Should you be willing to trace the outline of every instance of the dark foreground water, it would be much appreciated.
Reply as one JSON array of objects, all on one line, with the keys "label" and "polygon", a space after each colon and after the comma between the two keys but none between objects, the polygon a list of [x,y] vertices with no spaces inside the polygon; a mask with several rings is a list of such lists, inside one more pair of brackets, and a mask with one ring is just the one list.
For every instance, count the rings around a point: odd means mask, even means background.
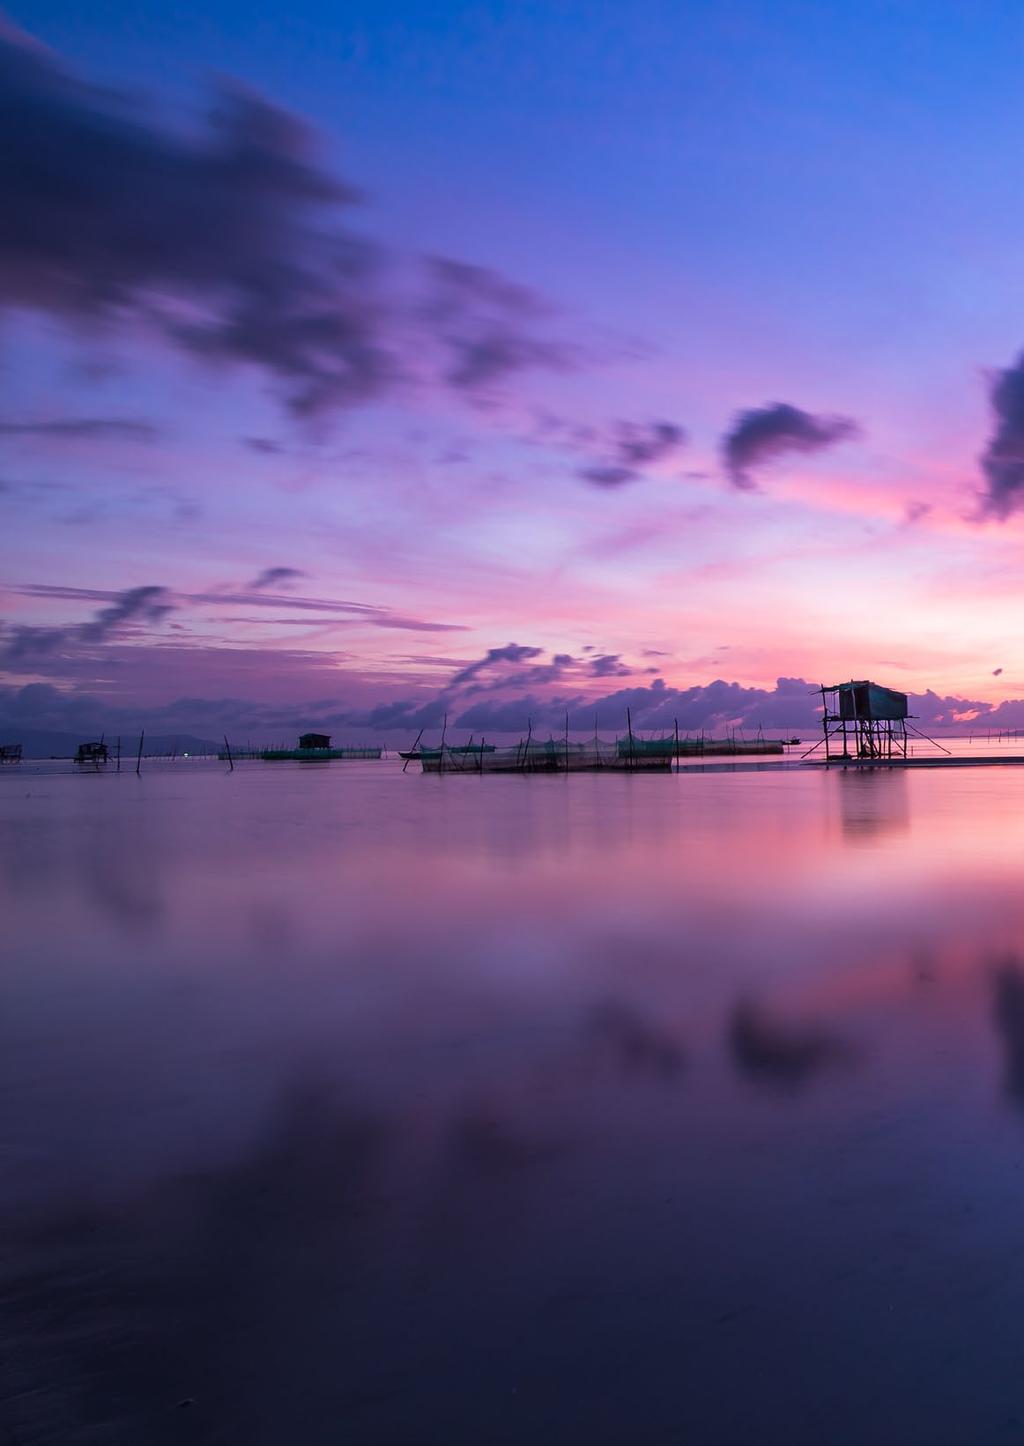
[{"label": "dark foreground water", "polygon": [[384,764],[174,767],[112,777],[0,776],[0,1440],[5,1446],[182,1443],[415,1446],[876,1443],[976,1446],[1024,1440],[1024,770],[431,779]]}]

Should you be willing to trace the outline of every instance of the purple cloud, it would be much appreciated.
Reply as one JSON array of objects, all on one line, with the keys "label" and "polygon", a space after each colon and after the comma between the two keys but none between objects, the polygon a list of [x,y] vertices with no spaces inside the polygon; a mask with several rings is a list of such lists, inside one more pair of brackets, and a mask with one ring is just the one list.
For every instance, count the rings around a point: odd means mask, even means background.
[{"label": "purple cloud", "polygon": [[42,48],[21,42],[8,30],[0,33],[0,184],[0,306],[46,312],[78,327],[141,323],[194,356],[252,366],[273,383],[294,416],[306,417],[376,399],[412,377],[407,358],[433,354],[431,380],[471,394],[526,368],[568,366],[568,350],[536,334],[545,310],[539,298],[492,272],[450,260],[428,262],[425,299],[400,296],[386,249],[350,230],[345,222],[358,194],[317,162],[313,134],[302,121],[249,90],[222,83],[202,127],[191,135],[168,129],[140,107],[73,77]]},{"label": "purple cloud", "polygon": [[759,408],[753,408],[738,413],[722,441],[722,454],[731,484],[742,491],[756,488],[751,472],[786,453],[814,453],[837,443],[860,435],[860,428],[853,419],[841,416],[813,415],[787,403],[771,403]]},{"label": "purple cloud", "polygon": [[[437,622],[400,615],[380,606],[345,600],[313,598],[251,588],[247,591],[235,592],[184,593],[175,595],[175,604],[203,604],[215,606],[226,606],[293,609],[300,612],[331,613],[339,615],[339,623],[343,620],[381,628],[428,632],[469,631],[467,624]],[[30,597],[55,598],[79,601],[114,601],[120,595],[102,590],[43,584],[30,584],[17,589],[21,594]]]},{"label": "purple cloud", "polygon": [[687,439],[685,429],[666,420],[642,424],[623,422],[618,423],[611,440],[609,459],[581,468],[578,476],[597,486],[613,488],[638,479],[645,467],[661,460],[683,446]]},{"label": "purple cloud", "polygon": [[256,592],[280,584],[303,578],[308,575],[302,571],[288,566],[273,566],[262,570],[252,582],[247,586]]},{"label": "purple cloud", "polygon": [[1004,521],[1024,504],[1024,352],[1011,367],[997,372],[992,379],[990,399],[995,418],[995,429],[980,460],[986,486],[981,501],[981,515]]},{"label": "purple cloud", "polygon": [[0,422],[0,436],[29,436],[76,440],[109,436],[147,442],[155,441],[160,431],[154,424],[143,420],[124,418],[86,418],[61,418],[42,421]]},{"label": "purple cloud", "polygon": [[162,586],[148,585],[134,588],[115,595],[109,606],[100,609],[91,620],[85,623],[56,628],[25,625],[10,626],[0,630],[0,668],[17,669],[43,656],[87,645],[101,643],[116,635],[130,622],[156,624],[175,608],[168,590]]},{"label": "purple cloud", "polygon": [[544,320],[551,312],[550,304],[533,291],[483,267],[443,257],[427,258],[428,294],[421,308],[446,353],[445,378],[456,389],[482,393],[512,373],[535,367],[567,371],[576,363],[568,346],[539,337],[523,326],[525,321]]},{"label": "purple cloud", "polygon": [[533,658],[539,657],[544,652],[541,648],[522,645],[512,642],[507,645],[489,649],[483,657],[463,666],[452,678],[448,686],[452,689],[460,687],[474,678],[483,670],[490,668],[497,664],[510,664],[514,666]]}]

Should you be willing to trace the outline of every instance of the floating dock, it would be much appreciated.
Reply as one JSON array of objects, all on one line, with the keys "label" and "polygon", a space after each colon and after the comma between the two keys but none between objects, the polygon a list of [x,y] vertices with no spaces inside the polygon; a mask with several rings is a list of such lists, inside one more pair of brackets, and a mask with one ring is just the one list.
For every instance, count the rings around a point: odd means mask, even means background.
[{"label": "floating dock", "polygon": [[243,760],[280,761],[328,761],[344,759],[381,759],[383,752],[382,746],[343,746],[332,748],[235,748],[219,751],[217,756],[220,761]]},{"label": "floating dock", "polygon": [[617,744],[598,741],[583,743],[550,739],[545,742],[529,740],[514,746],[495,748],[491,751],[470,753],[448,748],[426,751],[419,755],[423,773],[519,773],[523,774],[616,771],[669,772],[672,766],[672,755],[664,750],[647,752],[623,750]]}]

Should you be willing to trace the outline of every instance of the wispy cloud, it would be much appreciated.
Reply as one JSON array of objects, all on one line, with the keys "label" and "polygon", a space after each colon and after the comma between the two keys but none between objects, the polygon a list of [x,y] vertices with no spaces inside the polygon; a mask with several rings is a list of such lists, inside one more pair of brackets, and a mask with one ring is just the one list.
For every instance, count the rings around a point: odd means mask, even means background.
[{"label": "wispy cloud", "polygon": [[23,437],[46,437],[59,439],[78,440],[99,437],[115,437],[145,442],[153,442],[159,437],[159,427],[145,420],[125,418],[78,417],[30,421],[0,421],[0,436]]},{"label": "wispy cloud", "polygon": [[303,578],[308,575],[302,571],[288,566],[272,566],[262,570],[247,586],[253,590],[257,591]]},{"label": "wispy cloud", "polygon": [[108,606],[99,609],[90,621],[83,623],[58,627],[11,625],[0,630],[0,668],[10,669],[30,664],[39,657],[79,647],[99,644],[118,635],[130,623],[156,624],[163,620],[175,607],[167,588],[156,585],[147,585],[126,590],[113,596]]},{"label": "wispy cloud", "polygon": [[[328,599],[273,592],[252,586],[242,591],[216,591],[193,593],[162,591],[179,607],[197,604],[222,606],[276,609],[335,614],[353,624],[361,622],[374,627],[419,632],[461,632],[469,630],[466,624],[434,621],[407,616],[377,605],[345,600]],[[25,584],[12,591],[31,597],[93,602],[115,602],[120,594],[102,590],[47,584]]]},{"label": "wispy cloud", "polygon": [[601,487],[616,487],[640,479],[645,469],[677,451],[685,444],[686,436],[684,429],[674,423],[659,421],[646,424],[618,422],[611,439],[608,458],[581,468],[579,474],[586,481]]}]

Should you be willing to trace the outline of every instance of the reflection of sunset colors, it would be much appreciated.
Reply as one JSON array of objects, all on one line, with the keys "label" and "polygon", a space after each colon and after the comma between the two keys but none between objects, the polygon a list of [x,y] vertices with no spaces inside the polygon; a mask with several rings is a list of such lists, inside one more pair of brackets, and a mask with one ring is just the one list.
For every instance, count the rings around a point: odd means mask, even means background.
[{"label": "reflection of sunset colors", "polygon": [[[26,1325],[16,1367],[15,1423],[110,1421],[145,1439],[154,1401],[192,1395],[201,1438],[287,1439],[301,1372],[303,1440],[316,1446],[337,1440],[338,1341],[346,1342],[343,1413],[353,1439],[480,1442],[514,1363],[511,1440],[664,1440],[784,1440],[811,1446],[858,1361],[842,1439],[988,1440],[1020,1381],[1014,1355],[981,1398],[970,1388],[1002,1323],[1019,1227],[1024,1045],[1024,911],[1019,888],[1024,802],[1018,769],[464,778],[403,777],[397,765],[353,763],[344,769],[151,767],[137,780],[37,776],[31,793],[5,788],[0,887],[9,964],[1,980],[3,1133],[11,1166],[0,1185],[7,1298]],[[918,1351],[943,1362],[943,1384],[905,1390]],[[550,1425],[569,1396],[572,1421]]]},{"label": "reflection of sunset colors", "polygon": [[[1012,16],[971,17],[943,3],[928,16],[828,5],[811,27],[799,6],[641,6],[618,24],[585,8],[347,6],[344,19],[316,0],[255,34],[232,0],[185,7],[171,37],[154,14],[126,27],[50,0],[0,25],[0,76],[10,141],[0,165],[8,216],[0,231],[3,349],[0,733],[43,738],[103,729],[218,738],[226,729],[274,739],[313,723],[355,736],[450,723],[461,732],[555,726],[564,709],[659,728],[685,707],[694,727],[807,727],[806,687],[835,675],[880,677],[923,698],[917,712],[936,728],[1024,727],[1024,664],[1015,609],[1022,564],[1024,337],[1014,321],[1021,203],[1000,164],[1021,107]],[[94,628],[100,612],[157,586],[163,606]],[[202,71],[235,77],[211,101],[197,90]],[[686,695],[720,678],[752,692]]]}]

